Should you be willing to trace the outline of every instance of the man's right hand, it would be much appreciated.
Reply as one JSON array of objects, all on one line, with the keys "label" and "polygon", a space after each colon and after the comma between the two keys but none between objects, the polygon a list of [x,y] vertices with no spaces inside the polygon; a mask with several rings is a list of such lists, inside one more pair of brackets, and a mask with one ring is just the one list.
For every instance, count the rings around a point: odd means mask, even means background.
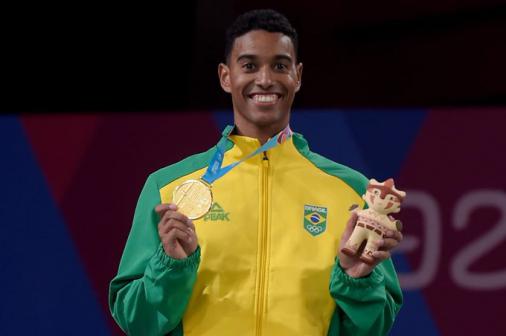
[{"label": "man's right hand", "polygon": [[198,245],[198,241],[193,223],[193,222],[184,215],[178,212],[175,204],[170,203],[166,204],[156,205],[155,210],[160,217],[160,221],[158,225],[158,231],[165,253],[169,256],[176,259],[184,259],[193,253],[196,249]]}]

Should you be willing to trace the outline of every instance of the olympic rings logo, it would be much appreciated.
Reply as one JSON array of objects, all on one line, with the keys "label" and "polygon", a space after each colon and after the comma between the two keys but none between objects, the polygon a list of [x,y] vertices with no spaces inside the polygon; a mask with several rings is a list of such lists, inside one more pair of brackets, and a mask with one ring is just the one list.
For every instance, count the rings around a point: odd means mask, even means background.
[{"label": "olympic rings logo", "polygon": [[321,226],[310,225],[306,225],[305,227],[309,232],[314,233],[320,233],[324,231],[324,228]]}]

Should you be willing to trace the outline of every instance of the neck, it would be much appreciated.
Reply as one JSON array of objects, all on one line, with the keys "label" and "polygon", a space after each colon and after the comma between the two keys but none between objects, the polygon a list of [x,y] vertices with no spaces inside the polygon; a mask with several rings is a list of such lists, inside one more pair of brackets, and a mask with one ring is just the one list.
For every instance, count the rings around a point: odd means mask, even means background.
[{"label": "neck", "polygon": [[271,125],[264,127],[248,127],[244,125],[238,125],[237,122],[235,127],[237,134],[249,137],[258,139],[262,145],[267,142],[270,138],[274,136],[284,129],[287,125],[280,126],[276,125]]}]

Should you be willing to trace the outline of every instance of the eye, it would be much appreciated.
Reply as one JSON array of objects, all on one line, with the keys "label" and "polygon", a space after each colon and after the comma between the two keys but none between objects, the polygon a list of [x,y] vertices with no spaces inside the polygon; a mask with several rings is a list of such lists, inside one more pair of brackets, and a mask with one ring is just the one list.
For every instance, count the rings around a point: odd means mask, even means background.
[{"label": "eye", "polygon": [[252,63],[246,63],[242,65],[242,68],[247,71],[251,71],[255,69],[255,65]]},{"label": "eye", "polygon": [[375,195],[379,195],[380,193],[381,192],[377,189],[374,189],[374,193]]},{"label": "eye", "polygon": [[289,68],[284,64],[282,63],[276,63],[274,67],[277,70],[283,71]]}]

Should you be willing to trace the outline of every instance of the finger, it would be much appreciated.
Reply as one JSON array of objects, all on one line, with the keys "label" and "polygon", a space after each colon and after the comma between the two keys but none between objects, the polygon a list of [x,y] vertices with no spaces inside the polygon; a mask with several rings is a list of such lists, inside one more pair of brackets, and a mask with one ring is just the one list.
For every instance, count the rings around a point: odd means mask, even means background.
[{"label": "finger", "polygon": [[173,211],[177,210],[177,206],[175,204],[169,203],[164,203],[157,205],[155,208],[155,212],[161,217],[163,217],[166,211],[169,210],[173,210]]},{"label": "finger", "polygon": [[396,247],[399,243],[400,242],[395,239],[391,238],[384,238],[383,240],[382,238],[380,245],[379,243],[380,250],[387,251],[389,251]]},{"label": "finger", "polygon": [[350,218],[347,223],[341,239],[341,241],[347,241],[351,235],[355,227],[358,216],[356,213],[352,213]]},{"label": "finger", "polygon": [[401,232],[400,231],[392,230],[387,230],[387,231],[384,236],[386,238],[390,238],[394,239],[399,242],[403,239],[403,236]]},{"label": "finger", "polygon": [[171,247],[173,247],[179,245],[178,240],[182,240],[183,241],[188,239],[189,235],[190,234],[178,228],[172,228],[168,233],[164,234],[161,238],[162,243]]},{"label": "finger", "polygon": [[390,258],[391,255],[390,252],[386,251],[377,251],[373,252],[373,257],[379,260],[377,261],[380,262],[389,258]]},{"label": "finger", "polygon": [[172,248],[176,246],[177,245],[177,241],[176,232],[177,231],[173,230],[164,235],[160,236],[162,244],[165,246],[171,247]]},{"label": "finger", "polygon": [[173,219],[179,221],[184,224],[188,226],[190,225],[188,217],[179,212],[171,210],[168,210],[163,217],[163,220],[166,221]]},{"label": "finger", "polygon": [[178,228],[173,228],[170,232],[175,231],[175,235],[178,240],[188,242],[192,242],[192,237],[190,233],[185,230],[182,230]]},{"label": "finger", "polygon": [[[170,219],[171,220],[172,219],[181,221],[184,225],[185,220],[186,222],[186,217],[176,211],[172,210],[166,210],[164,214],[159,223],[159,227],[162,226],[167,226]],[[179,219],[183,219],[182,221]]]},{"label": "finger", "polygon": [[195,227],[192,221],[182,214],[171,210],[167,210],[166,214],[164,216],[160,221],[158,225],[159,234],[162,234],[168,232],[173,224],[177,222],[186,227],[187,228],[191,228],[195,232]]},{"label": "finger", "polygon": [[190,229],[191,229],[195,232],[196,229],[195,228],[193,221],[190,219],[188,219],[187,223],[186,223]]},{"label": "finger", "polygon": [[178,221],[173,219],[169,219],[166,223],[167,224],[161,225],[159,227],[159,235],[163,235],[167,233],[172,229],[174,228],[178,228],[180,230],[185,232],[192,233],[191,228],[190,228],[184,224]]},{"label": "finger", "polygon": [[186,240],[180,240],[181,245],[188,256],[194,253],[198,246],[198,240],[194,231],[189,228],[188,227],[189,233],[188,231],[188,236]]},{"label": "finger", "polygon": [[403,236],[402,232],[398,231],[395,231],[396,233],[394,238],[400,243],[402,241],[403,237]]},{"label": "finger", "polygon": [[191,241],[192,236],[190,232],[189,233],[187,229],[174,228],[173,230],[177,230],[177,232],[176,234],[179,239],[186,240],[188,240],[190,238]]},{"label": "finger", "polygon": [[181,259],[186,257],[187,255],[181,243],[180,244],[181,239],[177,238],[179,234],[177,229],[175,229],[171,231],[164,237],[163,237],[162,241],[165,252],[170,256],[174,258]]},{"label": "finger", "polygon": [[189,233],[192,238],[193,239],[197,241],[197,236],[195,228],[194,227],[192,228],[187,228],[187,232]]}]

